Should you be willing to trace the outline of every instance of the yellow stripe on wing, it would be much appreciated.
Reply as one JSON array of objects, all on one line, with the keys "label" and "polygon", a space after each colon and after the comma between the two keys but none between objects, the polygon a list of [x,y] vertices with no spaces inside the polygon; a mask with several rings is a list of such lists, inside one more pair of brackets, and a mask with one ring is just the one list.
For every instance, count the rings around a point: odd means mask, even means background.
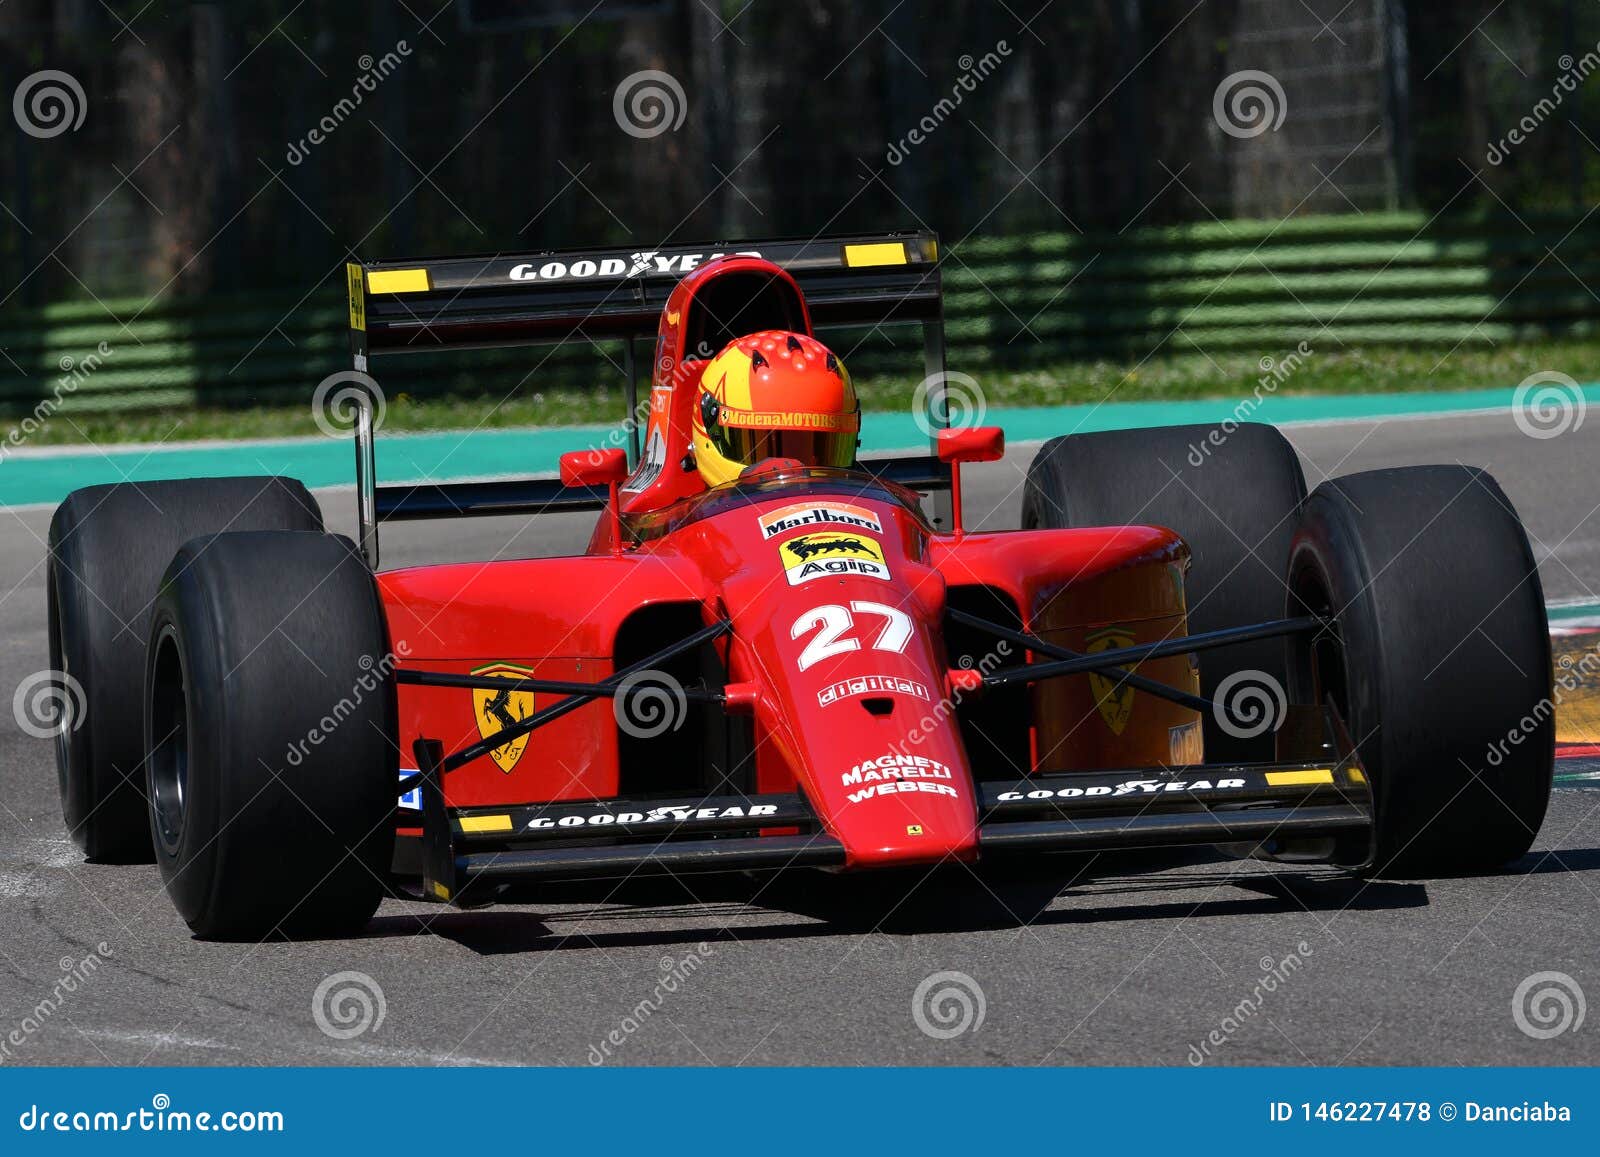
[{"label": "yellow stripe on wing", "polygon": [[424,268],[392,270],[370,270],[367,274],[367,289],[369,293],[427,292],[430,288],[428,271]]},{"label": "yellow stripe on wing", "polygon": [[908,263],[905,244],[901,242],[890,243],[850,244],[844,245],[844,262],[848,268],[893,265],[904,265]]},{"label": "yellow stripe on wing", "polygon": [[1325,784],[1330,785],[1334,783],[1333,770],[1326,768],[1288,771],[1265,772],[1265,779],[1270,786],[1295,786]]}]

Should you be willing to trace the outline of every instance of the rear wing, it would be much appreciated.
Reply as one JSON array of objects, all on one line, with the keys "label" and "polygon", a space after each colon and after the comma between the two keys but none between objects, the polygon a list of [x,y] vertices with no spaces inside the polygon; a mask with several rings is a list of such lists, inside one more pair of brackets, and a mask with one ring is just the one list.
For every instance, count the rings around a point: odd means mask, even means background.
[{"label": "rear wing", "polygon": [[351,349],[356,369],[366,371],[366,359],[383,354],[569,341],[654,338],[665,302],[679,279],[717,255],[745,254],[762,257],[785,269],[800,284],[816,327],[942,322],[937,237],[930,232],[843,236],[825,239],[723,242],[653,249],[621,248],[537,252],[417,261],[360,262],[348,265]]},{"label": "rear wing", "polygon": [[[798,282],[817,330],[919,324],[923,334],[924,372],[937,394],[943,391],[945,357],[938,238],[932,231],[914,231],[812,238],[497,254],[424,260],[352,262],[346,267],[352,369],[376,379],[378,359],[391,354],[557,343],[579,340],[621,342],[629,416],[639,413],[640,374],[634,343],[655,337],[663,308],[678,280],[714,257],[735,254],[757,255],[783,268]],[[478,483],[376,486],[372,408],[364,405],[355,423],[359,533],[369,564],[378,566],[377,524],[390,520],[601,509],[605,496],[566,488],[554,479],[519,479]],[[930,454],[871,463],[876,472],[919,490],[940,492],[950,489],[949,469]],[[627,422],[631,463],[639,457],[637,422]],[[943,415],[942,398],[928,398],[932,414]]]}]

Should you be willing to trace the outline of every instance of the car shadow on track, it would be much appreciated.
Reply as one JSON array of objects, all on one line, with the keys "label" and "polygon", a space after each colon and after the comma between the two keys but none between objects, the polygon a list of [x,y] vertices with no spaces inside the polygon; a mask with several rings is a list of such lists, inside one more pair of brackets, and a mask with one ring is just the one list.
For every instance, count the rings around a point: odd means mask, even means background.
[{"label": "car shadow on track", "polygon": [[[573,949],[690,944],[713,939],[752,942],[882,933],[892,935],[1008,930],[1020,927],[1197,917],[1258,916],[1278,913],[1419,908],[1428,904],[1427,889],[1420,883],[1365,880],[1339,870],[1274,866],[1219,858],[1213,853],[1192,850],[1154,858],[1150,855],[1052,856],[1026,864],[889,871],[850,876],[807,871],[776,875],[729,874],[568,883],[498,893],[495,906],[465,910],[437,909],[379,914],[366,930],[369,937],[439,936],[484,956]],[[781,920],[783,914],[804,917],[803,923]]]},{"label": "car shadow on track", "polygon": [[1600,871],[1600,848],[1582,848],[1578,849],[1553,849],[1548,852],[1534,851],[1506,869],[1504,874],[1525,874],[1529,875],[1567,872]]},{"label": "car shadow on track", "polygon": [[1481,880],[1519,876],[1600,871],[1600,848],[1560,849],[1544,849],[1536,848],[1519,859],[1500,868],[1459,872],[1434,876],[1433,880]]},{"label": "car shadow on track", "polygon": [[870,929],[890,934],[995,930],[1070,924],[1197,917],[1255,916],[1286,912],[1397,909],[1426,906],[1428,894],[1421,884],[1366,881],[1344,872],[1242,864],[1205,853],[1181,853],[1156,862],[1146,855],[1057,857],[1029,865],[971,871],[956,865],[919,881],[914,891],[862,892],[836,887],[846,881],[835,877],[833,887],[802,892],[795,908],[849,931]]}]

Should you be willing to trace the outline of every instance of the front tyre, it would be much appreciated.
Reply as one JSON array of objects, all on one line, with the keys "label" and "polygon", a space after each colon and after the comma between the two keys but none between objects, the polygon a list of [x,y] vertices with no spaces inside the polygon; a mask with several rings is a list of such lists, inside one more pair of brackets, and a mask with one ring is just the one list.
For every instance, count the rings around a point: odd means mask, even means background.
[{"label": "front tyre", "polygon": [[57,734],[56,753],[61,805],[67,830],[91,861],[148,863],[152,858],[143,783],[143,673],[150,614],[161,577],[178,548],[190,538],[223,530],[323,530],[321,509],[300,482],[276,476],[171,480],[94,486],[73,491],[56,510],[49,531],[47,576],[48,638],[51,668],[68,688],[81,693],[82,716]]},{"label": "front tyre", "polygon": [[1482,470],[1458,466],[1425,466],[1360,473],[1325,482],[1309,496],[1290,550],[1290,614],[1317,613],[1330,619],[1326,631],[1291,643],[1289,670],[1295,702],[1333,702],[1343,716],[1373,784],[1376,828],[1372,875],[1422,876],[1495,869],[1527,853],[1542,823],[1552,784],[1554,741],[1551,652],[1541,584],[1521,521],[1495,480]]},{"label": "front tyre", "polygon": [[[1077,528],[1132,524],[1162,526],[1177,532],[1190,548],[1191,562],[1185,581],[1188,632],[1192,634],[1275,619],[1284,605],[1282,570],[1306,485],[1295,450],[1274,426],[1241,422],[1228,432],[1217,426],[1192,425],[1068,435],[1045,443],[1029,468],[1023,502],[1023,529]],[[1281,686],[1284,679],[1282,644],[1271,638],[1206,651],[1199,656],[1202,692],[1210,699],[1235,676]],[[1274,757],[1275,734],[1241,735],[1213,712],[1203,719],[1206,760],[1213,762],[1269,761]]]},{"label": "front tyre", "polygon": [[347,538],[304,532],[225,533],[190,541],[173,557],[154,609],[147,653],[145,715],[150,832],[167,892],[191,929],[200,937],[259,939],[275,932],[291,935],[345,934],[360,930],[377,907],[392,858],[397,767],[395,691],[384,617],[372,574]]}]

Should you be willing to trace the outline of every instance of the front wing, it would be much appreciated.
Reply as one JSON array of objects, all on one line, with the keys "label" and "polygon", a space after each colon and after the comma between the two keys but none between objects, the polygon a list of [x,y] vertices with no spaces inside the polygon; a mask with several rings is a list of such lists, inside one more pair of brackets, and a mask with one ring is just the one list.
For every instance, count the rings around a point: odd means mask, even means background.
[{"label": "front wing", "polygon": [[[1370,785],[1353,752],[1332,761],[1115,770],[977,782],[979,826],[974,858],[986,860],[1012,854],[1158,848],[1192,845],[1240,845],[1266,857],[1313,858],[1357,867],[1369,859],[1373,812]],[[422,771],[424,891],[433,899],[456,901],[476,881],[488,884],[559,878],[623,878],[637,874],[847,866],[844,845],[826,833],[802,795],[717,796],[698,799],[569,801],[512,807],[447,809],[439,784],[437,751],[418,743]]]}]

